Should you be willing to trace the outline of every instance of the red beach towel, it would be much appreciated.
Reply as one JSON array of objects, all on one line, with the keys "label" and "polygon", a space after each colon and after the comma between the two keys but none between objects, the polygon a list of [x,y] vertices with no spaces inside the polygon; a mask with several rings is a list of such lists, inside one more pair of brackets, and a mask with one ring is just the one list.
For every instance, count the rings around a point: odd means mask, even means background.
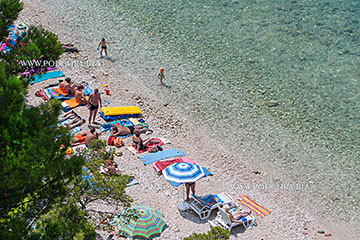
[{"label": "red beach towel", "polygon": [[174,159],[165,161],[158,161],[152,164],[154,168],[157,173],[157,174],[161,174],[161,171],[165,169],[167,167],[174,163],[181,162],[185,162],[193,164],[197,164],[190,158],[185,156],[186,157],[178,158]]}]

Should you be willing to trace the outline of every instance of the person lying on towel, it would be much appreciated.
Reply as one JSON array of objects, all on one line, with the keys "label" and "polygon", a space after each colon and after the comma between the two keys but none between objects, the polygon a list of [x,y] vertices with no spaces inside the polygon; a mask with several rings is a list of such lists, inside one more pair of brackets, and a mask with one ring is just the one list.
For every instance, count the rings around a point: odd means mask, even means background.
[{"label": "person lying on towel", "polygon": [[112,136],[116,136],[114,137],[121,136],[125,136],[131,134],[133,134],[136,129],[140,135],[140,133],[148,131],[153,132],[153,130],[146,128],[147,129],[143,129],[147,126],[141,125],[143,126],[133,126],[125,127],[118,125],[120,126],[115,126],[111,128],[111,130]]},{"label": "person lying on towel", "polygon": [[70,111],[68,112],[58,116],[58,123],[65,121],[70,118],[72,119],[78,116],[74,111]]},{"label": "person lying on towel", "polygon": [[228,217],[231,222],[240,223],[242,223],[242,221],[238,221],[243,217],[245,217],[251,214],[251,210],[250,212],[242,212],[238,210],[232,211],[230,211],[231,207],[227,204],[223,206],[224,211],[227,213]]},{"label": "person lying on towel", "polygon": [[95,139],[98,139],[99,135],[100,134],[96,132],[95,128],[91,127],[89,127],[90,131],[86,133],[81,133],[73,137],[75,138],[71,141],[71,146],[76,146],[81,144],[85,144],[88,147],[91,141]]},{"label": "person lying on towel", "polygon": [[72,120],[71,121],[62,123],[59,127],[68,127],[69,131],[70,130],[76,127],[80,126],[86,122],[86,121],[78,116]]},{"label": "person lying on towel", "polygon": [[69,95],[71,94],[71,79],[69,78],[65,78],[65,81],[62,81],[59,86],[60,86],[60,89],[65,93]]},{"label": "person lying on towel", "polygon": [[145,139],[143,140],[140,136],[140,132],[138,130],[134,130],[133,143],[136,148],[138,152],[142,150],[146,150],[148,148],[145,146],[147,143],[152,144],[160,143],[161,142],[150,139]]},{"label": "person lying on towel", "polygon": [[87,104],[87,100],[84,96],[82,92],[83,88],[84,89],[83,85],[81,85],[76,88],[78,89],[75,89],[75,93],[74,93],[76,101],[81,104],[85,105]]}]

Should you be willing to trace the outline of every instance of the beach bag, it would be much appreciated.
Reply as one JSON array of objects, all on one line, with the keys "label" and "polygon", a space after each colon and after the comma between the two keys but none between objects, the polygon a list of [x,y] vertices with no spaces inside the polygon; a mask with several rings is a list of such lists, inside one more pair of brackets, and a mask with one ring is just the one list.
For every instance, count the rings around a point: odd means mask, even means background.
[{"label": "beach bag", "polygon": [[122,139],[122,138],[119,137],[119,138],[114,139],[113,141],[115,146],[119,148],[120,147],[124,145],[124,143]]},{"label": "beach bag", "polygon": [[111,146],[115,145],[114,144],[114,139],[111,135],[110,137],[109,135],[108,142],[107,144]]}]

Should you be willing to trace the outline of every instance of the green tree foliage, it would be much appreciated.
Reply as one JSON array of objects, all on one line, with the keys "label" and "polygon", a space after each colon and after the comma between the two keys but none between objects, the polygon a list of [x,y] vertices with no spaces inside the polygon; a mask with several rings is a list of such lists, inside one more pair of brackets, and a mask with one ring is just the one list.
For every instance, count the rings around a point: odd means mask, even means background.
[{"label": "green tree foliage", "polygon": [[224,229],[220,227],[211,227],[211,230],[206,233],[200,234],[194,233],[188,237],[185,237],[184,240],[214,240],[229,239],[230,235],[229,231]]},{"label": "green tree foliage", "polygon": [[29,26],[24,36],[24,39],[19,44],[20,38],[16,41],[19,42],[12,48],[10,53],[2,56],[2,57],[8,64],[7,71],[11,73],[16,74],[23,72],[26,70],[33,69],[38,70],[47,66],[54,67],[55,62],[59,59],[60,56],[64,51],[61,44],[58,41],[58,37],[53,33],[46,30],[41,27]]},{"label": "green tree foliage", "polygon": [[106,142],[99,140],[93,140],[90,144],[90,149],[83,153],[87,156],[88,160],[84,174],[91,175],[91,179],[83,180],[83,176],[79,177],[72,186],[73,186],[72,195],[82,207],[82,209],[85,209],[87,204],[93,201],[100,199],[107,201],[114,204],[119,203],[124,207],[130,207],[131,199],[127,196],[125,191],[126,185],[130,178],[130,176],[113,174],[105,175],[99,172],[99,168],[106,160],[110,162],[114,162],[114,152],[110,150],[106,150]]},{"label": "green tree foliage", "polygon": [[0,35],[1,37],[9,35],[8,34],[8,28],[17,18],[20,12],[23,8],[23,3],[20,2],[20,0],[0,0]]},{"label": "green tree foliage", "polygon": [[[70,201],[66,204],[56,204],[51,211],[44,215],[37,221],[34,232],[30,235],[30,239],[72,239],[76,240],[91,239],[96,239],[96,233],[94,229],[91,224],[86,221],[86,212],[79,209],[75,202]],[[69,221],[70,218],[73,221]]]}]

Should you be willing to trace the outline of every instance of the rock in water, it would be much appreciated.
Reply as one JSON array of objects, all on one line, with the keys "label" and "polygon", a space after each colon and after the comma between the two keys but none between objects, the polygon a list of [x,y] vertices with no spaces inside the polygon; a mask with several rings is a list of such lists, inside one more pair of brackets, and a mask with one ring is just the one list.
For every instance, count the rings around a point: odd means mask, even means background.
[{"label": "rock in water", "polygon": [[265,104],[270,107],[274,107],[278,105],[279,105],[278,101],[274,100],[269,100],[271,101],[265,101]]}]

